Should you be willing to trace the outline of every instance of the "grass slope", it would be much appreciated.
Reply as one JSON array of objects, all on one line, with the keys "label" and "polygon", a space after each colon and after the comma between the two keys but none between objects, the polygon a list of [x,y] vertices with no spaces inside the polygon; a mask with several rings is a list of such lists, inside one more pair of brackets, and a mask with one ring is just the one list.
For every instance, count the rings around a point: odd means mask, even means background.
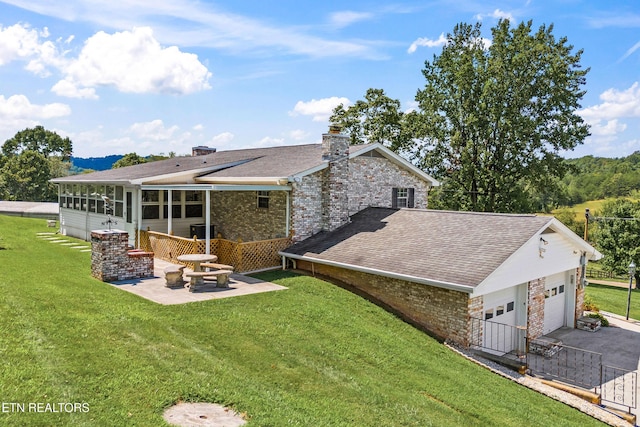
[{"label": "grass slope", "polygon": [[383,310],[342,289],[313,278],[278,272],[261,276],[286,286],[289,290],[175,306],[161,306],[91,278],[89,254],[35,238],[37,232],[47,231],[44,221],[0,216],[0,380],[0,401],[7,403],[86,403],[88,411],[69,412],[0,411],[0,424],[7,426],[163,426],[162,410],[178,401],[204,401],[221,403],[247,415],[250,426],[478,426],[603,425],[586,415],[478,367]]},{"label": "grass slope", "polygon": [[[586,295],[596,306],[600,310],[616,314],[622,316],[626,316],[628,293],[628,288],[604,285],[595,283],[590,283],[586,290]],[[635,283],[631,293],[631,302],[629,306],[629,315],[631,319],[640,319],[640,290],[635,289]]]}]

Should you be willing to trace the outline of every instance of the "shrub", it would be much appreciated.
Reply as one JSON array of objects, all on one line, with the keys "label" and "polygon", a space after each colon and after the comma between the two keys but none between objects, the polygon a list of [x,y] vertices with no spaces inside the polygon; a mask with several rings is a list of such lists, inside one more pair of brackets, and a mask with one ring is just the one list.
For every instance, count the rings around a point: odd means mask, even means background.
[{"label": "shrub", "polygon": [[598,313],[591,313],[587,316],[591,318],[596,318],[600,320],[601,322],[601,326],[605,327],[609,326],[609,323],[607,319],[602,314]]}]

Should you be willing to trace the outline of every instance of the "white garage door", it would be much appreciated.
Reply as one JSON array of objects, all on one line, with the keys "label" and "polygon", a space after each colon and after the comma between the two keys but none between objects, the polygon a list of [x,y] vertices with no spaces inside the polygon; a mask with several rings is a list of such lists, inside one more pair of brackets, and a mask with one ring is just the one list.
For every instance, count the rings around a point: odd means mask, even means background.
[{"label": "white garage door", "polygon": [[565,325],[566,311],[566,292],[565,273],[560,274],[547,277],[545,287],[544,329],[542,334],[547,334]]},{"label": "white garage door", "polygon": [[517,334],[512,326],[516,326],[516,288],[514,287],[501,291],[492,293],[484,296],[483,301],[483,306],[484,310],[483,315],[484,322],[483,339],[485,350],[500,354],[508,353],[517,347]]}]

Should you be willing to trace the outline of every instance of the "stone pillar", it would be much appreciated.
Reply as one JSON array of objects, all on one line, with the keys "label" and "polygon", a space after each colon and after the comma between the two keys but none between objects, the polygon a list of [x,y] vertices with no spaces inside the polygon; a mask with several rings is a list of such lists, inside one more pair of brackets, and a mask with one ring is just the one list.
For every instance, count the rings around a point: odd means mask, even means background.
[{"label": "stone pillar", "polygon": [[92,230],[91,235],[92,250],[91,259],[91,270],[92,276],[104,282],[111,282],[138,278],[151,277],[154,273],[154,253],[128,249],[128,233],[121,230]]},{"label": "stone pillar", "polygon": [[483,303],[483,296],[479,296],[477,297],[469,298],[468,309],[469,319],[467,325],[467,334],[466,342],[460,343],[466,347],[470,347],[472,345],[482,345],[484,332],[482,327],[483,323],[478,321],[478,319],[483,319],[484,304]]},{"label": "stone pillar", "polygon": [[527,334],[529,339],[535,339],[543,335],[544,327],[544,313],[545,299],[544,295],[545,285],[545,277],[528,282],[528,289],[527,320]]},{"label": "stone pillar", "polygon": [[341,134],[339,128],[331,126],[329,134],[323,134],[322,145],[322,160],[328,162],[328,169],[325,173],[322,187],[323,201],[322,205],[323,229],[327,231],[331,231],[349,222],[348,200],[349,154],[349,140],[348,136]]},{"label": "stone pillar", "polygon": [[104,282],[119,281],[119,271],[122,265],[123,256],[126,257],[128,245],[128,233],[121,230],[91,230],[91,241],[92,245],[91,264],[92,276]]},{"label": "stone pillar", "polygon": [[574,279],[575,286],[576,290],[575,301],[574,324],[574,327],[576,327],[577,318],[578,319],[584,315],[584,304],[585,292],[584,285],[582,282],[583,270],[586,266],[577,267]]}]

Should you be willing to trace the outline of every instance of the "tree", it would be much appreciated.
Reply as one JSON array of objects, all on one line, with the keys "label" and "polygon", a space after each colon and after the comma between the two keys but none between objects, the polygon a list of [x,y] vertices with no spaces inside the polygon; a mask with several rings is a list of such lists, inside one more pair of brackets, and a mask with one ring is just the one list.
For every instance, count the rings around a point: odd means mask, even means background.
[{"label": "tree", "polygon": [[334,109],[330,122],[340,125],[345,133],[349,135],[351,144],[355,145],[370,142],[378,142],[397,152],[407,147],[410,140],[409,134],[404,130],[403,119],[403,114],[400,110],[400,101],[385,96],[384,89],[367,89],[364,100],[358,100],[353,106],[347,107],[341,104]]},{"label": "tree", "polygon": [[492,30],[492,43],[488,49],[481,37],[481,25],[459,24],[447,38],[447,43],[440,56],[434,56],[433,62],[425,61],[426,86],[415,95],[420,109],[409,115],[415,137],[419,137],[417,158],[421,166],[444,181],[446,200],[449,208],[484,211],[525,211],[531,209],[528,196],[532,191],[549,192],[568,169],[559,154],[563,150],[571,150],[588,136],[588,127],[575,112],[580,106],[587,70],[581,70],[579,62],[582,51],[572,54],[573,46],[567,45],[566,37],[556,40],[552,33],[553,26],[542,26],[533,35],[530,21],[511,28],[508,20],[502,20]]},{"label": "tree", "polygon": [[57,194],[55,186],[48,181],[51,179],[51,174],[48,160],[44,155],[36,151],[30,150],[26,150],[17,155],[12,156],[7,159],[0,170],[0,176],[2,176],[2,190],[0,193],[6,200],[25,201],[52,201],[56,199]]},{"label": "tree", "polygon": [[512,28],[507,20],[501,20],[492,30],[493,39],[489,48],[481,35],[481,25],[460,24],[455,27],[440,55],[425,63],[423,74],[426,80],[425,87],[417,92],[418,109],[407,113],[399,112],[399,101],[388,98],[381,89],[370,89],[363,100],[350,107],[338,106],[330,120],[345,127],[353,143],[380,142],[397,152],[408,153],[412,162],[443,182],[443,186],[431,195],[430,205],[449,209],[514,212],[535,210],[561,199],[560,183],[569,166],[560,156],[560,152],[573,149],[589,135],[588,127],[576,112],[584,92],[583,87],[588,70],[582,70],[579,63],[583,51],[573,52],[565,37],[556,40],[552,33],[554,26],[542,26],[533,34],[531,21]]},{"label": "tree", "polygon": [[148,161],[145,158],[138,155],[134,152],[135,153],[130,153],[125,155],[120,159],[113,163],[112,169],[135,165],[145,163]]},{"label": "tree", "polygon": [[12,138],[5,141],[0,150],[0,197],[12,200],[35,201],[51,201],[56,199],[55,186],[49,183],[50,179],[68,174],[70,166],[70,157],[72,153],[72,143],[69,138],[63,138],[56,133],[46,130],[41,125],[34,128],[20,131]]},{"label": "tree", "polygon": [[60,157],[65,161],[69,161],[72,151],[72,142],[68,137],[63,138],[56,133],[45,129],[41,125],[34,128],[28,128],[19,132],[12,138],[6,141],[2,147],[2,155],[8,157],[20,154],[21,152],[29,150],[38,152],[42,154],[47,158],[54,156]]},{"label": "tree", "polygon": [[[628,274],[627,269],[631,261],[640,266],[640,202],[623,199],[617,199],[603,203],[601,211],[597,213],[598,226],[594,236],[596,240],[598,249],[603,253],[604,257],[601,262],[607,270],[620,274]],[[635,279],[637,284],[640,273],[638,268]]]}]

